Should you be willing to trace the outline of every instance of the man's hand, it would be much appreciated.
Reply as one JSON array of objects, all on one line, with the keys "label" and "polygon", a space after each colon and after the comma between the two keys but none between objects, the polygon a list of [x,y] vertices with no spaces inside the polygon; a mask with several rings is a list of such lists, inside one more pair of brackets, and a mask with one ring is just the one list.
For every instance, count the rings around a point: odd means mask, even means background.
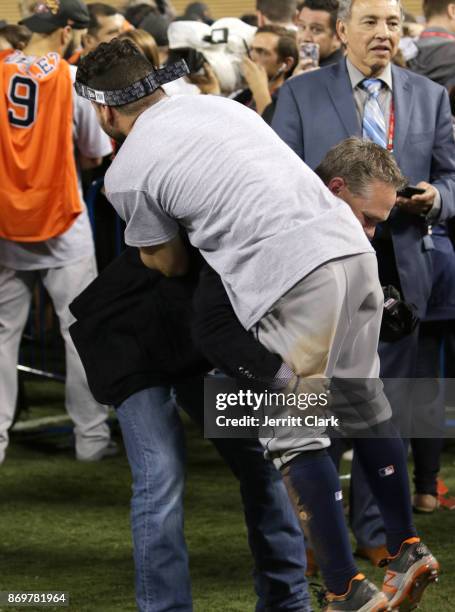
[{"label": "man's hand", "polygon": [[410,198],[397,197],[396,204],[400,209],[411,214],[420,215],[425,215],[430,211],[438,194],[437,188],[426,182],[422,181],[415,186],[419,188],[425,189],[425,193],[414,195]]},{"label": "man's hand", "polygon": [[314,61],[310,58],[304,58],[299,61],[296,66],[292,74],[292,78],[306,72],[317,70],[320,68],[314,65]]},{"label": "man's hand", "polygon": [[188,269],[188,257],[186,249],[179,235],[178,235],[170,241],[165,243],[150,247],[140,247],[140,256],[142,261],[146,267],[156,270],[168,277],[182,276],[185,275]]},{"label": "man's hand", "polygon": [[269,87],[268,82],[268,77],[265,68],[261,65],[252,61],[249,57],[245,56],[243,59],[241,67],[243,75],[249,87],[252,91],[264,89],[268,91]]},{"label": "man's hand", "polygon": [[194,84],[198,86],[202,94],[221,95],[221,90],[219,82],[213,70],[207,62],[203,64],[204,74],[202,75],[197,74],[189,75],[189,80]]},{"label": "man's hand", "polygon": [[269,83],[267,74],[265,68],[261,65],[254,62],[249,57],[245,56],[241,64],[242,73],[253,95],[257,111],[261,116],[267,106],[273,101],[269,90]]}]

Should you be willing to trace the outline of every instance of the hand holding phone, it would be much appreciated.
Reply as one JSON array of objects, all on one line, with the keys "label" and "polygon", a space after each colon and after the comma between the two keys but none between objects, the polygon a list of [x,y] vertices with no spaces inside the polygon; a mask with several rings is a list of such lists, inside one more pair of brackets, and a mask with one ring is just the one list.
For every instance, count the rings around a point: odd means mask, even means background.
[{"label": "hand holding phone", "polygon": [[300,44],[299,51],[301,64],[305,64],[305,69],[311,68],[315,68],[319,67],[319,56],[320,58],[319,49],[319,45],[316,43],[308,42],[304,42]]},{"label": "hand holding phone", "polygon": [[416,187],[416,186],[409,185],[397,192],[397,196],[399,197],[411,199],[413,195],[420,195],[424,193],[425,193],[425,189]]},{"label": "hand holding phone", "polygon": [[424,181],[420,181],[416,186],[409,185],[397,193],[397,199],[396,203],[399,208],[405,212],[416,215],[423,216],[427,215],[432,208],[439,195],[438,190],[432,185]]}]

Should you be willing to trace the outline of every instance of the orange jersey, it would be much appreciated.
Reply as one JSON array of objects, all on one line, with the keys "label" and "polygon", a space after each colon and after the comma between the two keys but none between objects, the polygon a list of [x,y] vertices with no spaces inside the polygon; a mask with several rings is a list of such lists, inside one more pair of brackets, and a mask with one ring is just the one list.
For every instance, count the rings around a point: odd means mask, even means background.
[{"label": "orange jersey", "polygon": [[69,64],[77,66],[81,58],[83,50],[81,49],[80,49],[76,51],[66,60]]},{"label": "orange jersey", "polygon": [[72,83],[69,66],[57,53],[49,53],[41,58],[26,56],[20,51],[10,51],[0,55],[0,237],[21,242],[34,242],[43,241],[63,233],[68,229],[82,210],[78,189],[73,144],[73,104]]}]

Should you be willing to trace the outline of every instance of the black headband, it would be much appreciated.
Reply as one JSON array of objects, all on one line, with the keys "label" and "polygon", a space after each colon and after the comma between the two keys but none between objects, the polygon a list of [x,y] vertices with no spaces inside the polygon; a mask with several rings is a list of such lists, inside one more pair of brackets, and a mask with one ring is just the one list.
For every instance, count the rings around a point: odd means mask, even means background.
[{"label": "black headband", "polygon": [[109,106],[121,106],[138,100],[151,94],[164,84],[176,80],[189,73],[188,68],[184,60],[181,60],[171,65],[156,70],[125,88],[120,90],[114,90],[102,91],[96,90],[76,81],[74,85],[76,91],[78,95],[94,102]]}]

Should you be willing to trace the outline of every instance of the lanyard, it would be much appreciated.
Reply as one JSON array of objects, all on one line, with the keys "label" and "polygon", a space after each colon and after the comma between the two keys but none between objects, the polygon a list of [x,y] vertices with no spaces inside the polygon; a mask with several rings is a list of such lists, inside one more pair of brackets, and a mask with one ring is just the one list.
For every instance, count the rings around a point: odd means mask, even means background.
[{"label": "lanyard", "polygon": [[429,31],[425,31],[421,33],[420,38],[429,38],[436,37],[448,39],[453,40],[455,40],[455,35],[452,34],[447,32]]},{"label": "lanyard", "polygon": [[392,99],[390,107],[390,111],[389,126],[387,142],[387,150],[391,152],[393,151],[393,144],[395,128],[395,115],[393,99]]}]

